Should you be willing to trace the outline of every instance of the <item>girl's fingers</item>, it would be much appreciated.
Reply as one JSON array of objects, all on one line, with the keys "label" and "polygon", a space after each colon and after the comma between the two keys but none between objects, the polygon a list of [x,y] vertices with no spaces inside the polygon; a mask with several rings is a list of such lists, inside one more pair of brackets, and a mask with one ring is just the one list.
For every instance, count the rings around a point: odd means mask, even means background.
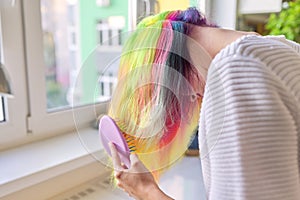
[{"label": "girl's fingers", "polygon": [[124,171],[116,171],[114,174],[114,175],[116,179],[120,179],[123,172]]},{"label": "girl's fingers", "polygon": [[130,154],[130,160],[131,164],[137,163],[141,161],[139,159],[137,155],[138,154]]},{"label": "girl's fingers", "polygon": [[128,169],[127,166],[123,163],[121,163],[122,168],[124,169]]},{"label": "girl's fingers", "polygon": [[113,165],[116,171],[119,171],[124,168],[121,165],[121,161],[116,148],[114,144],[110,142],[109,145],[111,153]]}]

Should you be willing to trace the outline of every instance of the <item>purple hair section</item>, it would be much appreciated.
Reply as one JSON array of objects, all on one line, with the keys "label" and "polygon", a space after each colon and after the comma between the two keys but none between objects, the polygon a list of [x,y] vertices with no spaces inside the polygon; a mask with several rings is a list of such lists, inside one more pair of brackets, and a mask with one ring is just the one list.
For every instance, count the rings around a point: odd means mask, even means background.
[{"label": "purple hair section", "polygon": [[181,11],[181,10],[174,11],[170,13],[167,17],[168,20],[182,22],[198,26],[214,27],[218,27],[218,26],[212,23],[208,22],[207,18],[196,8],[195,7],[191,7],[186,10]]}]

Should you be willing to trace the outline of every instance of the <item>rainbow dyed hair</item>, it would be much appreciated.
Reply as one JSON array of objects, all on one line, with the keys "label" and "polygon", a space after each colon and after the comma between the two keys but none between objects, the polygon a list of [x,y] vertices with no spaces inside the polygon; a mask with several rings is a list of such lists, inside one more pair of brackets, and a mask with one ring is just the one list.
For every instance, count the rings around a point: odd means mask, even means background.
[{"label": "rainbow dyed hair", "polygon": [[208,23],[205,17],[195,8],[190,8],[183,11],[169,11],[145,18],[138,25],[137,30],[132,33],[125,44],[123,50],[118,77],[118,84],[112,99],[108,114],[116,121],[122,132],[135,137],[136,152],[147,168],[153,172],[158,171],[168,166],[183,155],[198,124],[200,108],[205,82],[204,78],[191,61],[187,46],[187,40],[191,40],[189,34],[194,26],[215,26]]}]

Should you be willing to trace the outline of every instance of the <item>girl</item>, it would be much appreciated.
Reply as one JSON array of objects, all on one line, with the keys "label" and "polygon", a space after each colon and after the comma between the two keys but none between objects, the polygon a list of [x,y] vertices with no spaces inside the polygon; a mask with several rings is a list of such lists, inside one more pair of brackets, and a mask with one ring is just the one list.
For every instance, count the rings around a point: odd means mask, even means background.
[{"label": "girl", "polygon": [[[203,175],[207,198],[212,200],[239,199],[300,199],[299,158],[300,114],[300,45],[287,40],[282,36],[260,36],[255,33],[221,29],[209,23],[201,13],[193,7],[183,11],[170,11],[146,18],[139,25],[137,29],[130,37],[125,47],[120,66],[118,97],[113,97],[110,113],[113,118],[119,120],[126,133],[133,135],[137,138],[137,153],[131,155],[132,166],[128,169],[121,164],[115,147],[111,144],[115,174],[119,186],[136,199],[172,199],[160,190],[152,173],[164,168],[177,159],[183,152],[190,140],[189,135],[197,125],[199,117],[199,142]],[[140,43],[149,48],[138,49]],[[151,154],[149,158],[144,157],[147,153]],[[145,80],[145,85],[139,82]]]}]

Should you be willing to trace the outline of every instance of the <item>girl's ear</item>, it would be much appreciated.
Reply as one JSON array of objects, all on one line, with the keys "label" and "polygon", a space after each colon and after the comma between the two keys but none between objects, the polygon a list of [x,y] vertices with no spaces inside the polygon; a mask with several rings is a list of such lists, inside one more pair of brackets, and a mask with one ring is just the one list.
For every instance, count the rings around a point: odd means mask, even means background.
[{"label": "girl's ear", "polygon": [[192,94],[191,97],[191,102],[193,102],[200,98],[201,100],[203,97],[204,96],[199,93],[194,93],[196,94]]}]

